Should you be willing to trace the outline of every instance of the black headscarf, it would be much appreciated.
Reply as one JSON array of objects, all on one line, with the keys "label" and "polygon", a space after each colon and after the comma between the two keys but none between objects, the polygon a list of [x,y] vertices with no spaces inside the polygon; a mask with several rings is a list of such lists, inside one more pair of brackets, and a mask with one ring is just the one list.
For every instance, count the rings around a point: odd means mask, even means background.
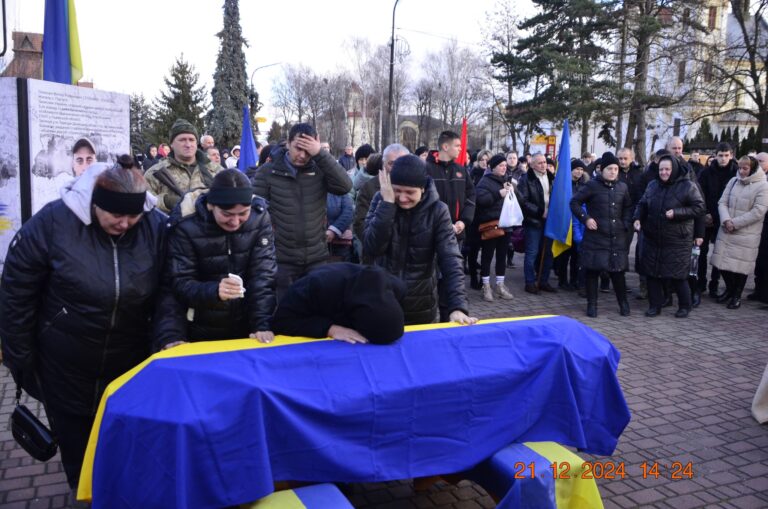
[{"label": "black headscarf", "polygon": [[672,171],[670,177],[666,182],[662,181],[657,174],[657,177],[662,185],[670,185],[676,181],[680,175],[680,167],[678,162],[676,158],[670,154],[668,155],[663,155],[660,159],[658,165],[660,169],[661,161],[669,160],[672,165]]}]

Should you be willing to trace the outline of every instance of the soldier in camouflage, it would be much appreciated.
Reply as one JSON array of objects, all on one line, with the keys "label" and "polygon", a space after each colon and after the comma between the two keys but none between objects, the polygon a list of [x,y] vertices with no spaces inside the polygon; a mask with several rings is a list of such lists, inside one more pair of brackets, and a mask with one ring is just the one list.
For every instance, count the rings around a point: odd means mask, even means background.
[{"label": "soldier in camouflage", "polygon": [[187,192],[208,189],[216,173],[223,169],[219,164],[212,162],[204,152],[198,149],[198,133],[196,128],[189,122],[183,119],[179,119],[174,122],[170,132],[170,145],[172,150],[168,157],[146,171],[145,178],[152,192],[158,197],[157,207],[166,213],[170,212]]}]

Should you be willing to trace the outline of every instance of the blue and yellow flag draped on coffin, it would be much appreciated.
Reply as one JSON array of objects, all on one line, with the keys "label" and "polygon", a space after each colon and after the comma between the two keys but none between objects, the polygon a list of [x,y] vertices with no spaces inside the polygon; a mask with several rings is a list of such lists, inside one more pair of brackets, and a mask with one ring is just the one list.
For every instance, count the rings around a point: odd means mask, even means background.
[{"label": "blue and yellow flag draped on coffin", "polygon": [[45,13],[43,43],[43,80],[67,84],[77,84],[83,74],[83,69],[75,9],[74,0],[45,0]]},{"label": "blue and yellow flag draped on coffin", "polygon": [[552,253],[555,258],[572,246],[572,214],[570,208],[570,203],[572,196],[572,190],[570,164],[570,136],[568,119],[564,123],[560,148],[558,155],[557,170],[551,192],[549,206],[544,235],[548,238],[553,239]]},{"label": "blue and yellow flag draped on coffin", "polygon": [[409,327],[404,337],[392,346],[352,345],[337,341],[279,337],[269,346],[248,340],[187,344],[158,354],[110,385],[102,400],[82,469],[78,498],[92,499],[94,509],[105,507],[222,507],[253,501],[272,493],[274,481],[291,480],[313,482],[374,482],[466,471],[513,442],[550,440],[597,454],[611,454],[630,417],[616,374],[620,354],[606,338],[581,323],[565,317],[530,317],[486,321],[473,327],[444,324]]}]

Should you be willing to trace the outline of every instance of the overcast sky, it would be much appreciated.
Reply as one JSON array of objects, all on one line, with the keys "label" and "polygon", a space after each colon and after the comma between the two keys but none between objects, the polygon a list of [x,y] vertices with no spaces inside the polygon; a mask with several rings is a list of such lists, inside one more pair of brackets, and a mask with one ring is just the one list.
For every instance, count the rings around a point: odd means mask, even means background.
[{"label": "overcast sky", "polygon": [[[195,67],[209,93],[220,41],[215,35],[223,26],[223,0],[139,0],[123,1],[101,0],[75,0],[85,78],[93,81],[96,88],[127,93],[143,92],[148,99],[156,97],[175,58],[182,53]],[[388,43],[391,30],[393,0],[296,0],[270,1],[240,0],[240,11],[243,34],[251,46],[245,49],[248,75],[258,67],[278,62],[308,65],[317,71],[329,71],[347,66],[349,55],[344,46],[351,36],[367,37],[374,45]],[[480,43],[492,27],[482,27],[486,11],[492,11],[497,0],[400,0],[397,8],[396,35],[406,39],[412,54],[412,61],[419,62],[425,54],[441,47],[453,36],[462,45],[481,51]],[[42,33],[45,0],[7,0],[8,32],[18,30]],[[280,74],[280,65],[257,70],[252,81],[267,104],[272,81]],[[522,17],[530,13],[532,8],[529,0],[514,2]],[[266,104],[261,113],[271,118],[272,108]]]}]

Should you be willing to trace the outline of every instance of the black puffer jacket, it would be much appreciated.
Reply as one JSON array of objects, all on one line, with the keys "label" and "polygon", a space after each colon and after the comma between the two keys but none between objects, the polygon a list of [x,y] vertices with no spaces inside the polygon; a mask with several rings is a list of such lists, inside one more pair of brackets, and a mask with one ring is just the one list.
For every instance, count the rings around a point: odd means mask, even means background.
[{"label": "black puffer jacket", "polygon": [[[680,168],[676,161],[673,161],[673,171],[667,184],[663,184],[658,178],[650,182],[635,211],[634,220],[640,220],[643,234],[643,239],[639,266],[641,274],[658,278],[686,279],[688,275],[694,236],[694,219],[703,216],[706,212],[705,204],[698,187],[691,179],[687,168]],[[666,218],[666,212],[671,209],[675,212],[672,220]]]},{"label": "black puffer jacket", "polygon": [[469,171],[454,161],[448,162],[427,158],[426,165],[426,172],[433,180],[439,199],[447,205],[452,224],[460,220],[468,227],[473,221],[476,206],[474,185]]},{"label": "black puffer jacket", "polygon": [[5,364],[31,395],[39,398],[40,394],[34,381],[33,369],[39,374],[46,402],[52,407],[75,415],[90,416],[95,414],[101,396],[107,384],[145,359],[150,354],[151,322],[161,269],[164,245],[165,215],[155,209],[143,215],[139,222],[119,238],[107,235],[94,218],[88,226],[60,199],[48,204],[30,219],[15,236],[8,251],[0,287],[0,334]]},{"label": "black puffer jacket", "polygon": [[286,161],[287,149],[282,148],[273,153],[273,161],[259,167],[253,180],[256,194],[266,199],[274,230],[278,263],[302,266],[324,261],[328,255],[325,233],[326,229],[326,202],[328,193],[342,195],[350,191],[352,183],[346,172],[327,151],[321,150],[306,167],[293,170]]},{"label": "black puffer jacket", "polygon": [[477,203],[475,224],[479,224],[490,221],[499,219],[505,198],[500,195],[500,190],[503,189],[506,178],[489,173],[480,179],[476,188],[476,197]]},{"label": "black puffer jacket", "polygon": [[390,273],[397,276],[406,283],[407,293],[403,302],[406,324],[432,323],[436,318],[438,309],[437,286],[437,269],[447,283],[449,299],[447,306],[449,312],[456,310],[468,312],[461,256],[446,205],[439,200],[434,184],[430,180],[420,203],[410,210],[400,209],[396,204],[383,201],[379,192],[375,195],[367,217],[363,243],[365,252],[373,256],[375,264],[382,267]]},{"label": "black puffer jacket", "polygon": [[[545,207],[544,190],[534,170],[530,167],[520,179],[516,190],[519,203],[523,212],[524,217],[523,226],[528,226],[538,228],[543,228],[545,221],[543,217]],[[549,189],[551,193],[553,177],[548,171],[546,174],[550,185]]]},{"label": "black puffer jacket", "polygon": [[[628,237],[631,227],[633,209],[631,197],[627,185],[623,182],[607,182],[599,175],[578,190],[570,202],[571,211],[584,225],[590,218],[595,220],[598,226],[597,230],[584,229],[580,261],[586,270],[605,270],[609,272],[627,271],[628,267]],[[586,204],[586,214],[582,208],[582,204]]]},{"label": "black puffer jacket", "polygon": [[[182,339],[190,341],[246,338],[252,332],[270,330],[270,318],[276,305],[275,286],[276,263],[272,228],[265,201],[259,197],[253,199],[251,215],[236,232],[227,232],[218,226],[211,211],[207,209],[207,194],[196,199],[193,213],[184,217],[181,210],[184,202],[171,213],[172,226],[168,235],[168,257],[166,265],[168,284],[182,307],[182,316],[178,316],[178,310],[169,309],[164,315],[174,314],[177,324],[180,320],[187,322],[180,327],[183,334],[180,338],[178,324],[174,330],[165,329],[158,332],[157,346]],[[240,276],[246,290],[244,298],[220,301],[218,290],[220,281],[231,273]]]},{"label": "black puffer jacket", "polygon": [[718,203],[729,181],[736,176],[738,168],[736,161],[732,159],[726,167],[720,167],[715,159],[706,167],[701,171],[699,181],[707,209],[707,213],[712,215],[713,222],[715,230],[719,227],[720,223],[718,207]]}]

